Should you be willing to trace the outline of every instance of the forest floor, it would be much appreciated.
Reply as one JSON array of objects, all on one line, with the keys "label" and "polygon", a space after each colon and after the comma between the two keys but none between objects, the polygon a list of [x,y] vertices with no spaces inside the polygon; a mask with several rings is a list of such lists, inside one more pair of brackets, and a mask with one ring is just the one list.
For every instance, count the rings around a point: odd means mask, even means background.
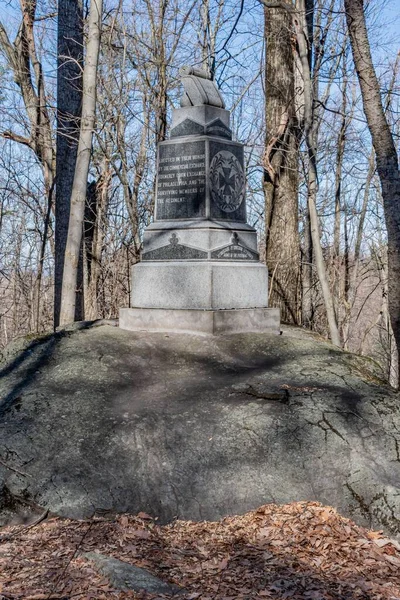
[{"label": "forest floor", "polygon": [[242,516],[227,517],[217,522],[177,521],[169,525],[161,526],[147,514],[98,516],[84,521],[77,521],[50,517],[37,524],[4,527],[0,531],[0,600],[82,600],[171,598],[171,595],[152,595],[142,592],[118,591],[97,571],[95,566],[82,555],[86,552],[98,552],[146,569],[164,581],[178,585],[186,590],[178,596],[184,600],[282,599],[328,600],[400,599],[400,543],[387,538],[380,532],[368,530],[341,516],[333,508],[312,502],[300,502],[283,505],[268,504]]}]

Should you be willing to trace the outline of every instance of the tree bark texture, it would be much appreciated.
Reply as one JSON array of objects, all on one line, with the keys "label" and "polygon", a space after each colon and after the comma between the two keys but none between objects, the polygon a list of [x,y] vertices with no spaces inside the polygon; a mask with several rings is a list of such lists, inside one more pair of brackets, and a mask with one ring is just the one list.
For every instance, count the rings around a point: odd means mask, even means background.
[{"label": "tree bark texture", "polygon": [[[59,325],[61,302],[61,294],[66,244],[67,240],[70,209],[70,201],[74,176],[78,145],[82,98],[83,38],[83,17],[81,0],[60,0],[58,8],[58,28],[57,111],[57,144],[56,177],[55,228],[55,259],[54,292],[54,328]],[[76,320],[80,320],[82,316],[82,310],[77,310],[75,316]],[[76,308],[82,308],[79,302]],[[78,280],[78,288],[82,282]]]},{"label": "tree bark texture", "polygon": [[266,133],[264,163],[264,185],[266,236],[266,259],[271,281],[270,305],[280,307],[282,321],[299,324],[301,319],[300,300],[300,245],[298,227],[298,173],[299,139],[295,107],[294,52],[292,37],[292,17],[286,10],[265,7],[266,76],[265,81],[266,109],[265,107]]},{"label": "tree bark texture", "polygon": [[367,32],[363,0],[345,0],[346,17],[354,61],[362,94],[363,106],[371,136],[376,158],[376,165],[381,184],[388,241],[388,287],[390,319],[397,346],[400,349],[400,178],[398,158],[392,134],[382,104],[379,82],[373,65]]},{"label": "tree bark texture", "polygon": [[97,70],[100,48],[100,41],[102,14],[102,0],[91,0],[88,21],[88,37],[83,75],[82,113],[81,118],[78,148],[70,205],[70,211],[68,233],[65,255],[62,289],[60,321],[61,325],[73,322],[75,315],[77,279],[79,258],[82,238],[85,203],[87,191],[87,183],[95,119]]}]

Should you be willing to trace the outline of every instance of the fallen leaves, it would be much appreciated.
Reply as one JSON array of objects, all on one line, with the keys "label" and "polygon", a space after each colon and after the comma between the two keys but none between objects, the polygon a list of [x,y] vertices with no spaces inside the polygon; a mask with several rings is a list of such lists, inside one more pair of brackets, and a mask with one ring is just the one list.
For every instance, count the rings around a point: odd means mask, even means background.
[{"label": "fallen leaves", "polygon": [[145,529],[136,529],[129,532],[129,537],[135,537],[141,539],[147,539],[151,538],[152,535],[151,532]]},{"label": "fallen leaves", "polygon": [[187,593],[179,596],[184,600],[261,600],[265,599],[342,600],[398,600],[400,596],[400,543],[384,536],[382,532],[369,531],[340,516],[334,509],[315,503],[293,503],[285,506],[267,505],[241,516],[228,517],[218,522],[191,522],[179,521],[167,526],[160,526],[146,513],[116,516],[113,520],[95,517],[88,523],[55,518],[44,521],[31,528],[9,527],[3,529],[0,546],[0,600],[114,600],[157,598],[143,593],[124,592],[113,589],[91,564],[79,556],[84,552],[97,551],[149,570],[162,579],[185,588]]},{"label": "fallen leaves", "polygon": [[386,547],[386,546],[390,545],[388,549],[385,551],[391,554],[394,552],[394,548],[400,551],[400,544],[398,541],[386,538],[373,538],[374,543],[380,548]]}]

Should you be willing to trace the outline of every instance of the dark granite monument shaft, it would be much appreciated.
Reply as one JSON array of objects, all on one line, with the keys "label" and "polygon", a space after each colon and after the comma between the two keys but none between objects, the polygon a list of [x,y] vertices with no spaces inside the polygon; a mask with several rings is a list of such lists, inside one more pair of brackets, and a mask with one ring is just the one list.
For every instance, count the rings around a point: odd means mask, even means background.
[{"label": "dark granite monument shaft", "polygon": [[279,331],[279,310],[268,308],[268,272],[266,266],[259,262],[256,231],[246,222],[244,154],[242,144],[232,140],[229,111],[225,110],[222,97],[214,82],[202,71],[186,67],[181,72],[184,91],[180,108],[173,111],[170,139],[158,144],[155,220],[145,231],[141,261],[132,268],[132,307],[120,311],[120,326],[126,329],[182,331],[210,333],[258,330]]}]

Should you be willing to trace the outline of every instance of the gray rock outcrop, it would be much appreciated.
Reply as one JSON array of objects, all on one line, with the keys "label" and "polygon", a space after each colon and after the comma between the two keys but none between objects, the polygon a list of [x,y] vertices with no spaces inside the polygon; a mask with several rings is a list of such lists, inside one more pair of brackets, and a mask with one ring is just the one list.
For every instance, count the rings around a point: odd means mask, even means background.
[{"label": "gray rock outcrop", "polygon": [[129,590],[141,592],[142,591],[153,594],[178,594],[183,592],[184,590],[175,585],[168,584],[152,574],[147,570],[99,553],[93,552],[88,552],[81,555],[84,558],[92,562],[100,573],[107,578],[111,586],[115,589],[125,591]]},{"label": "gray rock outcrop", "polygon": [[0,476],[4,518],[10,510],[10,500],[31,503],[65,516],[81,518],[100,511],[145,511],[165,522],[176,518],[213,520],[227,514],[240,513],[269,502],[282,503],[298,500],[317,500],[335,507],[361,524],[385,529],[392,537],[400,535],[400,426],[399,395],[368,374],[367,362],[295,328],[285,328],[282,336],[249,334],[215,337],[133,333],[106,326],[45,336],[6,353],[0,373]]}]

